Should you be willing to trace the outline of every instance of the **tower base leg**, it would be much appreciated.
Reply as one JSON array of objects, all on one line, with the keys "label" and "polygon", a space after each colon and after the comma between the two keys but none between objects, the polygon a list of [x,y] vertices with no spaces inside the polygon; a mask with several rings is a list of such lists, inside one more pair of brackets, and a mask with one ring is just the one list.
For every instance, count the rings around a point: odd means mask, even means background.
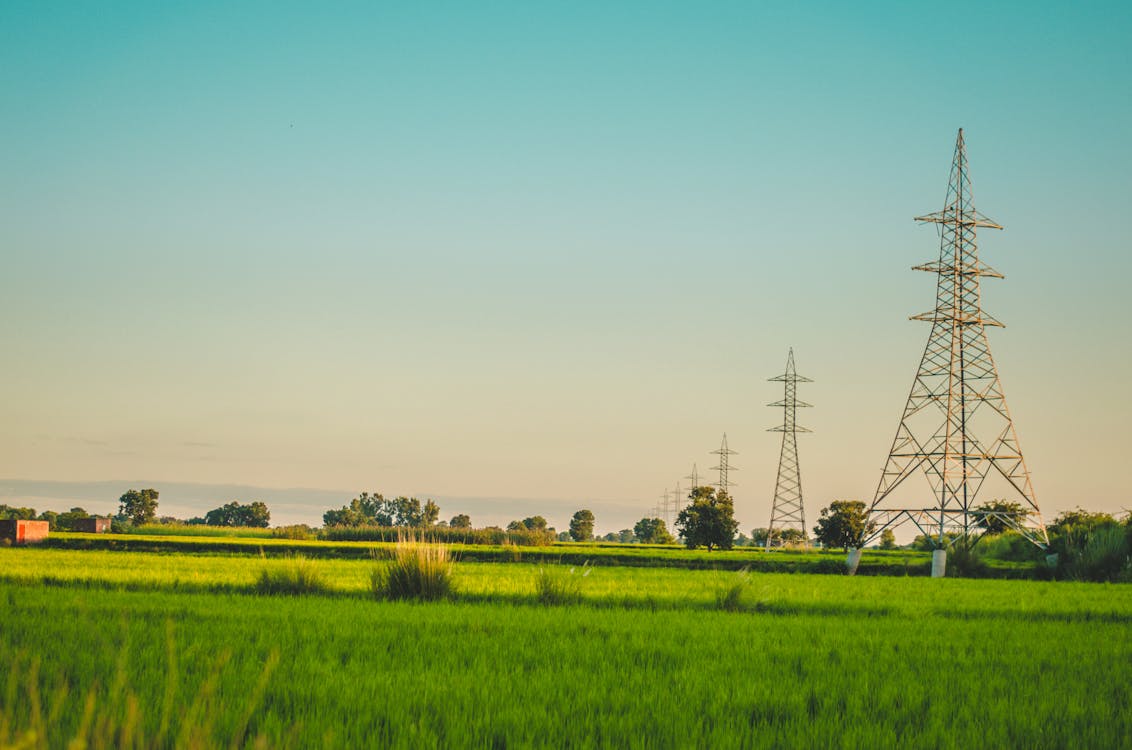
[{"label": "tower base leg", "polygon": [[861,558],[862,550],[859,548],[849,548],[846,561],[847,574],[851,576],[857,572],[858,566]]},{"label": "tower base leg", "polygon": [[937,549],[932,551],[931,578],[940,578],[945,577],[947,553],[946,549]]}]

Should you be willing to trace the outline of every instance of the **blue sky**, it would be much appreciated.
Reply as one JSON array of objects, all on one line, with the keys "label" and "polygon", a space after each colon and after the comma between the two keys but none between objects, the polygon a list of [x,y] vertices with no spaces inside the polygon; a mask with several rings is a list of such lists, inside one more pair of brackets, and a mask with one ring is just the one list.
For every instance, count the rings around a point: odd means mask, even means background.
[{"label": "blue sky", "polygon": [[[965,127],[978,208],[1007,228],[981,237],[982,257],[1008,277],[984,286],[985,307],[1008,326],[990,339],[1046,515],[1077,505],[1115,510],[1132,504],[1120,476],[1132,408],[1122,387],[1129,369],[1127,304],[1132,113],[1131,9],[1125,4],[676,4],[384,4],[199,3],[184,7],[125,2],[108,5],[7,3],[0,9],[0,208],[4,270],[0,277],[0,477],[30,481],[198,484],[222,487],[307,488],[444,496],[449,510],[494,522],[558,507],[593,506],[601,529],[627,526],[727,435],[737,455],[737,509],[745,528],[767,523],[777,455],[772,383],[793,345],[800,372],[813,377],[800,454],[810,512],[837,498],[871,498],[928,329],[906,318],[931,306],[932,279],[907,269],[939,252],[934,232],[910,220],[942,205],[956,128]],[[322,499],[292,519],[318,520]]]}]

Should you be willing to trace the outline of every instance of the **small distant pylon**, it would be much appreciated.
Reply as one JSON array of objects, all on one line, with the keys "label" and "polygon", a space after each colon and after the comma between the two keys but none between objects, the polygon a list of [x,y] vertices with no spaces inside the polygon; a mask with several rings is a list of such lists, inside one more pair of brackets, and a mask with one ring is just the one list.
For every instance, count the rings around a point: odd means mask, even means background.
[{"label": "small distant pylon", "polygon": [[700,486],[700,482],[698,472],[697,464],[693,463],[693,468],[690,474],[684,477],[691,482],[690,488],[693,489],[696,487]]},{"label": "small distant pylon", "polygon": [[664,518],[667,513],[669,502],[670,492],[666,489],[661,497],[661,501],[654,507],[653,513],[653,517],[658,518]]},{"label": "small distant pylon", "polygon": [[729,488],[737,485],[729,480],[729,470],[738,470],[738,467],[730,467],[729,462],[729,456],[738,454],[728,448],[727,436],[724,432],[720,449],[710,452],[714,455],[720,455],[719,465],[710,469],[719,471],[719,478],[718,482],[715,486],[719,489],[729,493]]},{"label": "small distant pylon", "polygon": [[681,502],[682,490],[678,481],[672,494],[671,515],[665,517],[666,528],[671,531],[680,508],[679,503]]},{"label": "small distant pylon", "polygon": [[805,520],[796,435],[800,432],[807,433],[812,431],[796,424],[796,408],[813,406],[796,399],[796,383],[813,381],[796,373],[792,347],[788,355],[785,374],[768,379],[771,382],[784,382],[784,399],[768,405],[772,407],[782,407],[784,412],[783,424],[767,430],[783,433],[779,465],[771,516],[766,543],[766,550],[777,543],[775,532],[795,527],[801,531],[804,542],[808,545],[808,536]]}]

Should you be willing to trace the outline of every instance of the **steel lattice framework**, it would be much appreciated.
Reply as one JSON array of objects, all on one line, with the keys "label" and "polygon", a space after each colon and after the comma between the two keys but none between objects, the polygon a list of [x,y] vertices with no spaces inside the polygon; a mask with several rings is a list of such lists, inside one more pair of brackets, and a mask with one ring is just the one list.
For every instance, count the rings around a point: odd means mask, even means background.
[{"label": "steel lattice framework", "polygon": [[[982,310],[980,281],[983,277],[1002,278],[1000,274],[979,259],[976,238],[977,228],[1003,229],[974,208],[962,128],[958,134],[944,210],[915,219],[937,225],[941,239],[939,259],[913,268],[937,274],[935,309],[910,319],[932,323],[931,331],[869,513],[876,525],[865,544],[884,529],[910,521],[944,549],[954,533],[967,540],[977,538],[987,517],[998,518],[1043,548],[1049,542],[986,334],[986,327],[1002,327],[1001,323]],[[925,474],[934,500],[919,507],[893,507],[892,493],[913,474]],[[1023,514],[979,509],[974,503],[989,476],[1010,496],[994,498],[1019,504]]]},{"label": "steel lattice framework", "polygon": [[796,424],[796,408],[813,406],[796,398],[797,383],[813,381],[796,373],[793,352],[790,348],[784,374],[769,379],[769,382],[782,382],[784,386],[784,398],[767,406],[782,407],[784,415],[783,424],[769,429],[768,431],[783,433],[778,472],[766,545],[767,549],[782,542],[775,535],[775,530],[796,529],[801,531],[804,540],[809,541],[806,528],[796,435],[800,432],[807,433],[812,431]]},{"label": "steel lattice framework", "polygon": [[733,455],[737,455],[737,452],[729,449],[727,442],[727,436],[725,432],[723,435],[721,446],[718,450],[711,451],[711,454],[720,456],[718,466],[711,467],[711,470],[718,470],[719,474],[719,479],[717,484],[715,485],[719,490],[730,493],[730,487],[737,486],[729,480],[729,472],[732,470],[738,471],[738,468],[730,466],[729,457]]}]

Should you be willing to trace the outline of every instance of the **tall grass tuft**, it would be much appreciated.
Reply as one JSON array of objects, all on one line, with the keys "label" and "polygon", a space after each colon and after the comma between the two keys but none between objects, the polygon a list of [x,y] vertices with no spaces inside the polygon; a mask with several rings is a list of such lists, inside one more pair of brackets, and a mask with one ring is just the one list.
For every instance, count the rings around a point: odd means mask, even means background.
[{"label": "tall grass tuft", "polygon": [[1087,539],[1071,561],[1069,568],[1070,577],[1080,580],[1091,581],[1115,581],[1126,580],[1132,564],[1125,529],[1114,525],[1098,526],[1088,533]]},{"label": "tall grass tuft", "polygon": [[571,567],[567,570],[558,565],[546,566],[540,566],[536,578],[536,597],[541,604],[554,606],[555,605],[575,604],[582,602],[581,583],[592,571],[589,561],[585,561],[580,573],[575,567]]},{"label": "tall grass tuft", "polygon": [[377,598],[435,600],[449,597],[452,593],[453,572],[453,560],[448,546],[440,543],[430,543],[418,538],[401,537],[394,547],[391,560],[378,563],[371,574],[371,590]]},{"label": "tall grass tuft", "polygon": [[255,585],[255,591],[260,594],[297,596],[307,594],[319,594],[328,592],[330,587],[324,574],[315,561],[298,555],[292,557],[282,566],[272,566],[262,569]]},{"label": "tall grass tuft", "polygon": [[733,580],[729,584],[722,586],[716,593],[716,603],[719,609],[730,612],[735,612],[743,609],[743,598],[749,588],[751,581],[748,567],[735,572]]}]

